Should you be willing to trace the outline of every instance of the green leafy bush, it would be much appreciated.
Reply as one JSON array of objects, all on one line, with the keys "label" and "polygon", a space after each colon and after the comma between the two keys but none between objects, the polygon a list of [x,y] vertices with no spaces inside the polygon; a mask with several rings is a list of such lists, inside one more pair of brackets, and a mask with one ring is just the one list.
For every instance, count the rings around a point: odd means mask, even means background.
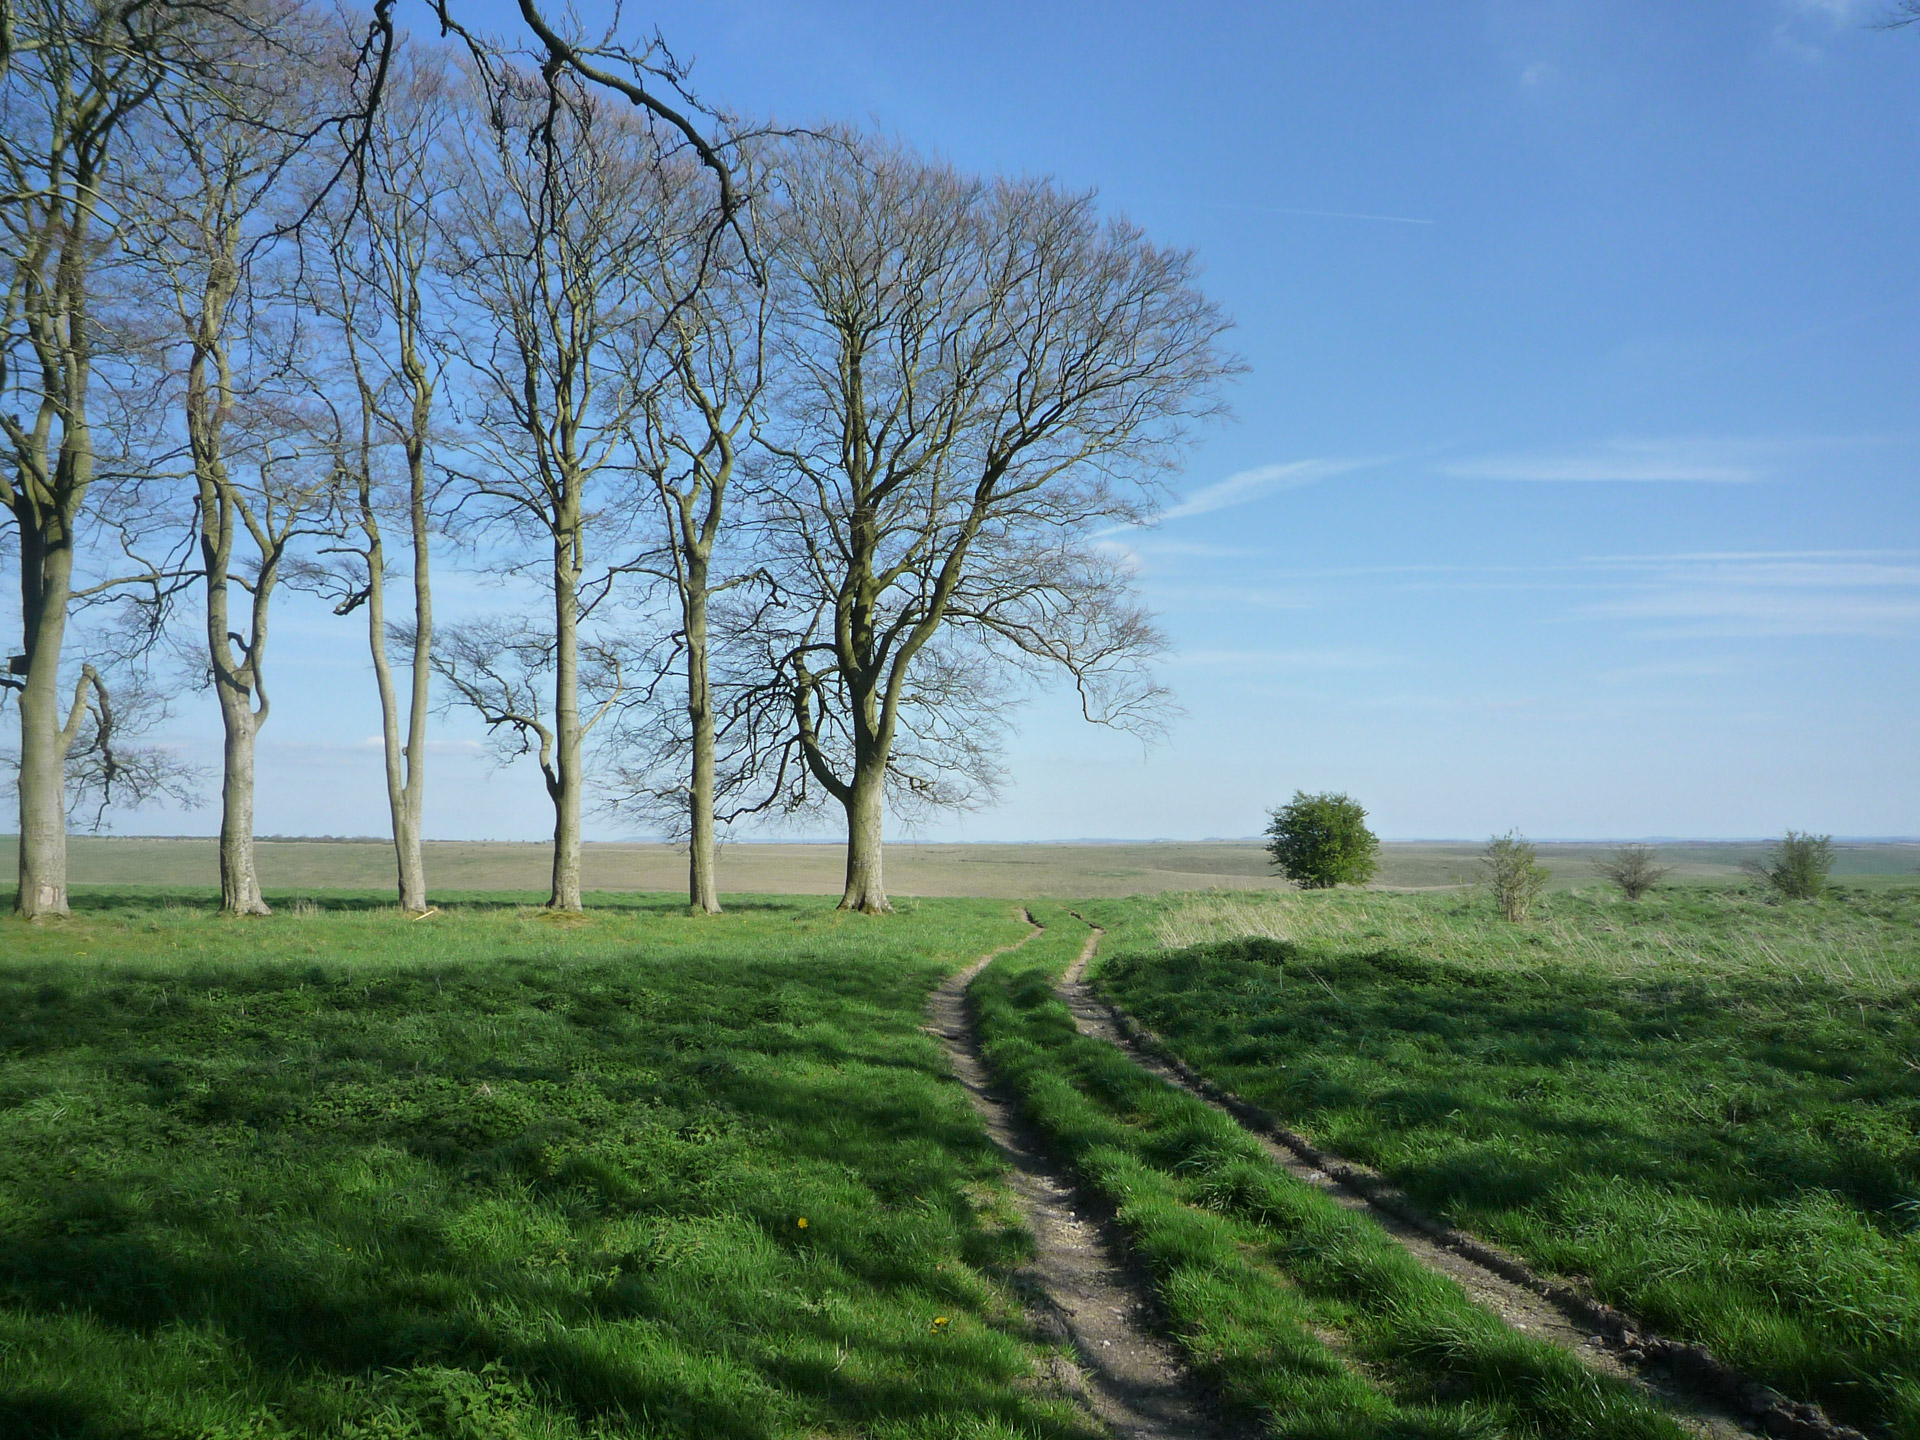
[{"label": "green leafy bush", "polygon": [[1824,891],[1829,873],[1836,859],[1830,835],[1815,835],[1789,829],[1782,840],[1760,861],[1749,862],[1747,868],[1765,880],[1776,892],[1789,899],[1815,899]]},{"label": "green leafy bush", "polygon": [[1329,889],[1341,884],[1365,884],[1376,872],[1379,841],[1365,824],[1366,810],[1346,794],[1330,792],[1310,795],[1297,790],[1290,804],[1271,812],[1268,849],[1276,869],[1306,889]]}]

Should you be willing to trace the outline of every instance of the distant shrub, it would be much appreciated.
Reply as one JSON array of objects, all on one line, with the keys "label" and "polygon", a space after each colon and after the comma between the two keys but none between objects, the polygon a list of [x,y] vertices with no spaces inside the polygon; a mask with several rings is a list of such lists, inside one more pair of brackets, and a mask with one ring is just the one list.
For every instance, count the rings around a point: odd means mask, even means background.
[{"label": "distant shrub", "polygon": [[1818,835],[1788,830],[1784,838],[1773,847],[1763,859],[1746,862],[1745,869],[1759,877],[1785,898],[1810,900],[1819,896],[1826,887],[1828,875],[1836,859],[1830,835]]},{"label": "distant shrub", "polygon": [[1289,804],[1271,812],[1268,851],[1277,870],[1306,889],[1332,888],[1342,884],[1365,884],[1376,872],[1379,841],[1365,824],[1366,810],[1346,794],[1330,792],[1310,795],[1298,790]]},{"label": "distant shrub", "polygon": [[1617,847],[1609,856],[1592,863],[1599,876],[1619,887],[1628,901],[1635,901],[1654,888],[1673,868],[1657,864],[1657,853],[1652,847],[1635,844]]},{"label": "distant shrub", "polygon": [[1550,871],[1538,864],[1535,846],[1514,830],[1503,836],[1494,836],[1483,850],[1480,863],[1485,867],[1484,881],[1508,921],[1518,923],[1528,919],[1535,903],[1551,879]]}]

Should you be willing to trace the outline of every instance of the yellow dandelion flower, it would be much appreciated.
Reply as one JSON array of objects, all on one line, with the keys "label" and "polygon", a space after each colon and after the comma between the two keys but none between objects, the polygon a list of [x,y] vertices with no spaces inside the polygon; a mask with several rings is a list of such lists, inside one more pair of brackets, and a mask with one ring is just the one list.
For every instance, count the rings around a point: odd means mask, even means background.
[{"label": "yellow dandelion flower", "polygon": [[802,1229],[807,1229],[809,1225],[808,1219],[804,1216],[797,1219],[797,1228]]},{"label": "yellow dandelion flower", "polygon": [[947,1328],[950,1322],[948,1317],[943,1315],[935,1317],[932,1323],[932,1330],[938,1332]]}]

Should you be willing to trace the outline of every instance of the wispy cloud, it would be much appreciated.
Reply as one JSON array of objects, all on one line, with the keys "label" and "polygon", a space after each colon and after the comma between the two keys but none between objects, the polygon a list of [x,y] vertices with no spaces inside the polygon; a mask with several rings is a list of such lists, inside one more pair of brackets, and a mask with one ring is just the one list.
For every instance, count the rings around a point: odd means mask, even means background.
[{"label": "wispy cloud", "polygon": [[1586,563],[1589,567],[1624,572],[1648,572],[1672,579],[1710,581],[1716,585],[1773,588],[1874,588],[1895,587],[1920,589],[1920,555],[1907,551],[1821,551],[1792,551],[1688,552],[1668,555],[1591,557]]},{"label": "wispy cloud", "polygon": [[1825,50],[1816,37],[1807,36],[1802,28],[1809,25],[1828,33],[1857,27],[1887,12],[1890,7],[1875,0],[1779,0],[1784,16],[1773,28],[1772,39],[1774,51],[1807,64],[1817,64],[1825,58]]},{"label": "wispy cloud", "polygon": [[1229,202],[1208,202],[1210,208],[1314,218],[1376,222],[1420,226],[1431,226],[1437,224],[1436,219],[1375,213],[1339,211],[1260,204],[1249,204]]},{"label": "wispy cloud", "polygon": [[1162,520],[1180,519],[1247,503],[1272,493],[1296,488],[1383,463],[1373,458],[1328,459],[1317,458],[1246,469],[1194,492],[1160,515]]},{"label": "wispy cloud", "polygon": [[1180,652],[1168,658],[1167,665],[1178,667],[1215,668],[1251,672],[1311,669],[1362,670],[1379,668],[1393,662],[1392,658],[1376,651],[1341,647],[1281,650],[1254,650],[1206,649]]},{"label": "wispy cloud", "polygon": [[1920,627],[1920,555],[1911,552],[1812,551],[1699,553],[1640,557],[1596,557],[1587,563],[1594,571],[1619,577],[1619,592],[1576,608],[1578,617],[1647,622],[1656,634],[1676,638],[1736,636],[1900,636]]},{"label": "wispy cloud", "polygon": [[1909,632],[1920,619],[1920,598],[1901,600],[1845,594],[1805,595],[1742,589],[1695,588],[1658,591],[1584,606],[1584,615],[1660,622],[1661,632],[1671,637],[1704,638],[1722,636],[1891,636]]},{"label": "wispy cloud", "polygon": [[1826,18],[1837,26],[1850,25],[1863,18],[1874,8],[1874,0],[1787,0],[1787,8],[1800,14]]},{"label": "wispy cloud", "polygon": [[1550,482],[1618,482],[1749,483],[1766,478],[1778,446],[1769,442],[1687,438],[1619,439],[1589,446],[1473,457],[1440,466],[1441,474],[1462,479]]},{"label": "wispy cloud", "polygon": [[[1392,591],[1421,606],[1446,606],[1449,596],[1511,592],[1528,594],[1537,613],[1564,621],[1623,624],[1654,639],[1825,636],[1906,637],[1920,635],[1920,550],[1883,550],[1728,551],[1598,555],[1537,563],[1453,563],[1263,570],[1264,589],[1236,585],[1218,567],[1205,579],[1174,576],[1151,586],[1157,603],[1183,609],[1325,609],[1345,606],[1356,586],[1375,596]],[[1201,651],[1186,663],[1238,664],[1241,652]],[[1332,652],[1302,651],[1271,652],[1304,657]]]}]

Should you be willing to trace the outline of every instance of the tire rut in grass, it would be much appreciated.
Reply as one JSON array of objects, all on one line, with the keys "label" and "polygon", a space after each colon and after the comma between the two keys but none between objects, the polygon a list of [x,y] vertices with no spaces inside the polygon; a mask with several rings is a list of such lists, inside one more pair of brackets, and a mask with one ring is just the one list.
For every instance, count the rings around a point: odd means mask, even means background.
[{"label": "tire rut in grass", "polygon": [[1861,1432],[1833,1421],[1817,1407],[1792,1400],[1736,1372],[1700,1348],[1644,1333],[1620,1314],[1567,1286],[1538,1276],[1516,1258],[1421,1214],[1390,1184],[1366,1168],[1324,1152],[1246,1102],[1218,1088],[1166,1052],[1156,1036],[1095,994],[1084,975],[1105,930],[1077,915],[1093,932],[1085,948],[1062,976],[1056,990],[1082,1034],[1112,1043],[1137,1065],[1234,1119],[1283,1170],[1324,1192],[1347,1209],[1366,1213],[1422,1264],[1455,1280],[1475,1301],[1517,1329],[1560,1346],[1600,1372],[1628,1380],[1658,1400],[1687,1428],[1712,1440],[1868,1440]]},{"label": "tire rut in grass", "polygon": [[1196,1404],[1188,1377],[1171,1348],[1152,1331],[1150,1303],[1125,1266],[1109,1253],[1101,1227],[1078,1205],[1071,1185],[1038,1146],[1030,1142],[1011,1105],[993,1094],[965,1003],[966,986],[992,960],[1043,932],[1036,927],[1021,942],[987,954],[943,983],[929,998],[929,1028],[944,1044],[956,1074],[989,1135],[1010,1164],[1010,1186],[1019,1201],[1035,1241],[1036,1256],[1017,1278],[1039,1328],[1070,1345],[1079,1362],[1077,1375],[1055,1376],[1120,1440],[1192,1440],[1216,1434]]}]

